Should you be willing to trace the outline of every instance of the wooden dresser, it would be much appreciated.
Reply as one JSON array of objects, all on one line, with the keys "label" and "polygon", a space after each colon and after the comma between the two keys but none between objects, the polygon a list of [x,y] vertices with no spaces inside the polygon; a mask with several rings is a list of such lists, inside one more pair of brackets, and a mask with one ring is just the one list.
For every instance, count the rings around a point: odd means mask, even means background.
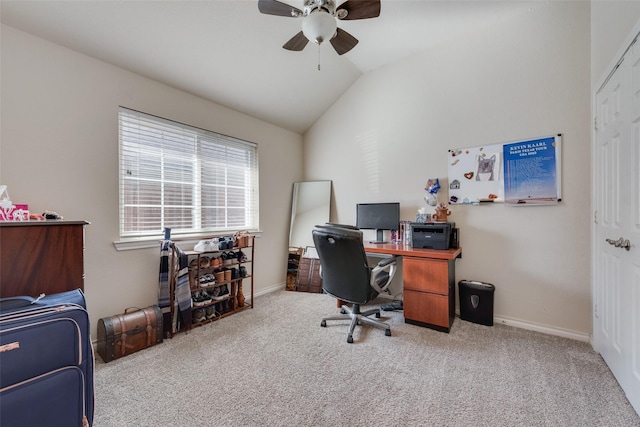
[{"label": "wooden dresser", "polygon": [[49,220],[47,221],[13,222],[0,222],[0,297],[27,295],[36,297],[42,293],[51,294],[79,288],[84,290],[84,236],[85,226],[90,223],[83,221],[69,221]]}]

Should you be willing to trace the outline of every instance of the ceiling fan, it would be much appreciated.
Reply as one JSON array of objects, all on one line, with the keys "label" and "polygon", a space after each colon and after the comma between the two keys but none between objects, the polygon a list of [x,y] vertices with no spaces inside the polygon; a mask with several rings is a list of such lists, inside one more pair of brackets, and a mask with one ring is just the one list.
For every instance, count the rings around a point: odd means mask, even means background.
[{"label": "ceiling fan", "polygon": [[304,11],[292,6],[276,0],[258,0],[259,11],[264,14],[297,18],[302,17],[302,30],[283,45],[284,49],[295,51],[302,51],[310,40],[319,45],[328,39],[338,54],[342,55],[350,51],[358,43],[357,39],[347,32],[337,27],[337,20],[352,20],[374,18],[380,16],[380,0],[348,0],[337,7],[334,0],[304,0]]}]

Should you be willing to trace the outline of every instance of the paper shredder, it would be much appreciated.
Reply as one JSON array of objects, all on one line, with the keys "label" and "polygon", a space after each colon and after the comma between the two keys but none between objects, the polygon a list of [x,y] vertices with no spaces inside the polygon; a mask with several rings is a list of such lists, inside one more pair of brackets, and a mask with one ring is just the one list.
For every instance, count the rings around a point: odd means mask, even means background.
[{"label": "paper shredder", "polygon": [[458,284],[459,289],[460,319],[488,326],[493,326],[493,311],[495,286],[485,282],[466,280],[461,280]]}]

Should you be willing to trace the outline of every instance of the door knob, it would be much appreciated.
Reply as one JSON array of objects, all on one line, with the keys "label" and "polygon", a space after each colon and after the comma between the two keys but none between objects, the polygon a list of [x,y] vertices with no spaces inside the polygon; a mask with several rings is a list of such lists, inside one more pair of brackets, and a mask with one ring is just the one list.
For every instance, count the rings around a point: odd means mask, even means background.
[{"label": "door knob", "polygon": [[609,238],[605,239],[607,243],[616,247],[625,249],[629,251],[631,247],[631,244],[629,239],[623,239],[621,236],[620,238],[616,240],[610,239]]}]

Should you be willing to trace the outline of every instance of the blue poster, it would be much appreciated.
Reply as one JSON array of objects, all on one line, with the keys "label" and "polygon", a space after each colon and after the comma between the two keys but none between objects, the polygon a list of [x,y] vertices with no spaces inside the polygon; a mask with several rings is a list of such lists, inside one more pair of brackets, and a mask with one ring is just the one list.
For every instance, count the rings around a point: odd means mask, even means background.
[{"label": "blue poster", "polygon": [[504,191],[505,203],[516,205],[529,205],[554,204],[559,201],[558,170],[557,171],[559,146],[559,136],[507,144],[503,145],[504,173]]}]

